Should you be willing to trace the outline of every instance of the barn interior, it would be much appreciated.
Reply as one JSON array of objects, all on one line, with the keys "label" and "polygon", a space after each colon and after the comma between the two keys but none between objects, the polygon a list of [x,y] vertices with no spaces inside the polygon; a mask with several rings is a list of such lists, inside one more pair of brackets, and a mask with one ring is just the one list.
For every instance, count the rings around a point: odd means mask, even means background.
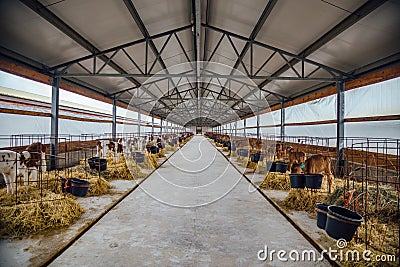
[{"label": "barn interior", "polygon": [[[400,251],[400,177],[400,108],[398,101],[400,94],[400,2],[396,0],[301,0],[256,0],[252,1],[226,0],[86,0],[2,0],[0,4],[0,117],[2,126],[0,130],[0,266],[84,265],[247,266],[283,264],[277,255],[268,255],[267,249],[287,251],[285,259],[306,266],[316,262],[322,266],[365,266],[369,260],[362,256],[366,250],[389,265],[398,266]],[[360,259],[334,258],[322,252],[330,248],[358,252]],[[301,260],[302,252],[313,249],[315,259]],[[292,250],[298,252],[294,258],[288,256]]]}]

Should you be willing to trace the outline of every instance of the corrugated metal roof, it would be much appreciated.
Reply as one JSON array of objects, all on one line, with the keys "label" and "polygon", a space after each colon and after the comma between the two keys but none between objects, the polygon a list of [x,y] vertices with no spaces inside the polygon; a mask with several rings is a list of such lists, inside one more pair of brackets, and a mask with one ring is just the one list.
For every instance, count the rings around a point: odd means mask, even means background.
[{"label": "corrugated metal roof", "polygon": [[[295,60],[296,56],[311,60],[328,68],[347,73],[379,61],[378,67],[390,63],[398,63],[400,36],[398,29],[400,22],[400,2],[393,0],[379,0],[375,1],[357,0],[352,1],[338,0],[323,1],[319,0],[273,0],[267,1],[213,0],[201,1],[200,10],[201,17],[200,46],[196,47],[193,33],[197,31],[196,27],[194,3],[199,0],[188,1],[180,0],[126,0],[122,1],[92,0],[83,1],[73,0],[56,2],[49,0],[23,0],[19,1],[3,0],[0,4],[0,15],[5,23],[0,24],[0,55],[3,59],[11,60],[20,64],[34,61],[35,69],[50,75],[54,74],[52,67],[78,59],[78,64],[63,65],[58,71],[69,65],[68,74],[76,73],[82,76],[64,77],[65,81],[77,84],[88,90],[97,92],[110,98],[117,96],[119,101],[127,104],[140,86],[153,74],[167,67],[194,60],[198,48],[201,58],[236,68],[244,74],[249,73],[254,82],[264,89],[267,101],[274,101],[286,98],[294,98],[330,84],[332,80],[317,80],[330,75],[324,68],[320,69],[314,64],[304,64],[304,74],[316,79],[306,81],[270,79],[265,76],[296,78],[297,73],[302,74],[301,63]],[[170,88],[159,82],[164,101],[159,101],[160,111],[157,115],[167,117],[169,110],[179,105],[174,99],[182,96],[187,87],[177,88],[177,94],[169,95]],[[194,85],[188,96],[194,98],[199,87],[206,91],[210,97],[222,97],[224,83],[218,88],[219,94],[210,93],[207,83],[203,82],[199,85]],[[113,75],[118,77],[95,77],[87,72]],[[276,53],[274,49],[294,55]],[[233,107],[236,100],[226,102]],[[175,87],[170,79],[169,87]],[[239,59],[239,54],[243,59],[243,65]],[[238,111],[240,117],[246,113]],[[97,57],[89,57],[97,52]]]}]

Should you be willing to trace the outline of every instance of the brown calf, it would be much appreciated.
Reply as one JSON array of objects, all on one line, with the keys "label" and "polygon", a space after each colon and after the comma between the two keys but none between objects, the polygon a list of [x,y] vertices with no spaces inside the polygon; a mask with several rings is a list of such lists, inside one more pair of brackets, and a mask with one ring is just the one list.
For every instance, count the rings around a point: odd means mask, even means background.
[{"label": "brown calf", "polygon": [[332,182],[331,175],[332,174],[331,169],[331,157],[322,155],[321,154],[317,154],[310,157],[305,161],[305,170],[304,170],[306,174],[324,174],[328,177],[329,193],[331,190],[331,186]]},{"label": "brown calf", "polygon": [[[29,152],[30,154],[30,159],[26,162],[26,166],[29,168],[34,167],[38,168],[38,162],[42,160],[44,160],[44,155],[46,150],[44,145],[43,144],[39,142],[35,142],[25,148],[24,150]],[[41,164],[45,163],[46,162],[41,162]]]},{"label": "brown calf", "polygon": [[290,172],[291,170],[291,174],[300,174],[304,173],[303,169],[301,168],[302,164],[302,163],[295,162],[291,165]]},{"label": "brown calf", "polygon": [[290,171],[291,169],[293,164],[296,163],[300,164],[301,166],[304,162],[305,164],[306,157],[306,153],[303,151],[294,151],[293,147],[290,151],[289,149],[288,159],[289,157],[289,165],[288,167]]}]

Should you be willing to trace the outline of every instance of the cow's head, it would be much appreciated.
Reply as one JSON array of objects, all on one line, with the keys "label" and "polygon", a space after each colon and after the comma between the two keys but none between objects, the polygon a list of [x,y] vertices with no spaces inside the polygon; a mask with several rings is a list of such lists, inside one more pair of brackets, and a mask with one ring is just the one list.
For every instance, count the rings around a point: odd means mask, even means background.
[{"label": "cow's head", "polygon": [[304,173],[303,167],[304,169],[304,164],[298,163],[300,162],[295,161],[292,166],[291,169],[291,173],[294,174],[300,174]]},{"label": "cow's head", "polygon": [[26,151],[21,152],[19,160],[20,161],[20,165],[22,165],[26,167],[28,166],[31,159],[31,156],[29,152],[25,150]]}]

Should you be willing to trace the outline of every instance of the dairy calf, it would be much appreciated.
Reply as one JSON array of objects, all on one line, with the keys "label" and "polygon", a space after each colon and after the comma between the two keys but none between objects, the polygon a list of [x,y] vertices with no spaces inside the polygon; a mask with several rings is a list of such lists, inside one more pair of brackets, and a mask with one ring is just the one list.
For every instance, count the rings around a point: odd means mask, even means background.
[{"label": "dairy calf", "polygon": [[331,171],[331,157],[322,155],[321,154],[317,154],[310,157],[305,161],[305,167],[304,172],[307,174],[324,174],[328,177],[329,193],[331,190],[332,181],[331,176],[332,172]]},{"label": "dairy calf", "polygon": [[15,194],[14,186],[16,185],[16,177],[22,175],[24,178],[24,184],[27,185],[28,181],[28,175],[26,163],[30,158],[30,154],[28,151],[24,151],[20,154],[16,152],[9,150],[0,150],[0,171],[3,175],[7,186],[7,193]]},{"label": "dairy calf", "polygon": [[290,171],[293,165],[293,164],[297,162],[298,163],[301,165],[301,164],[305,163],[306,157],[306,153],[303,151],[296,151],[292,148],[288,151],[289,165],[288,167]]},{"label": "dairy calf", "polygon": [[30,156],[29,160],[27,160],[25,165],[28,169],[28,176],[31,182],[32,181],[37,182],[37,173],[40,169],[41,172],[46,172],[46,161],[45,154],[46,148],[45,150],[45,145],[39,142],[35,142],[25,148],[26,149],[24,150],[29,152]]}]

